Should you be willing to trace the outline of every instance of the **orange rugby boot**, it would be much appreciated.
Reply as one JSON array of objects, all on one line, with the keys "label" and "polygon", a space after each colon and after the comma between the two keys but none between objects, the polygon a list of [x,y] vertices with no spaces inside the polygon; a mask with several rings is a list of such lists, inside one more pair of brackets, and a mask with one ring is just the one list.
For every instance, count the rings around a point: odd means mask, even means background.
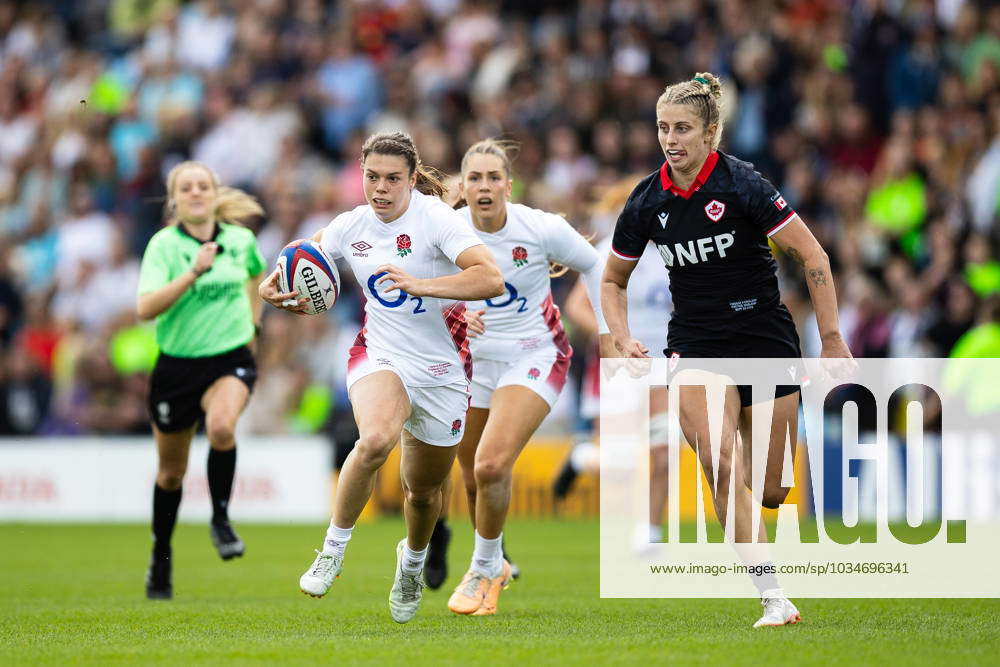
[{"label": "orange rugby boot", "polygon": [[488,580],[489,584],[479,608],[472,614],[477,616],[490,615],[494,615],[497,610],[497,602],[501,591],[509,586],[511,579],[512,570],[510,564],[507,560],[503,560],[502,572],[499,576]]},{"label": "orange rugby boot", "polygon": [[476,612],[480,607],[492,580],[484,574],[470,570],[464,576],[461,582],[455,589],[448,602],[448,608],[454,613],[466,615]]}]

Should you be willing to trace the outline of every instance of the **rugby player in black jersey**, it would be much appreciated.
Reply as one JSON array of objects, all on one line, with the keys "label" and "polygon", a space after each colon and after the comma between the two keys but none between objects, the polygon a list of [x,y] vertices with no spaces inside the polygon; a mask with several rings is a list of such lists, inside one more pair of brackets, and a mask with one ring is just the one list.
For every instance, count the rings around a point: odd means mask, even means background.
[{"label": "rugby player in black jersey", "polygon": [[[666,159],[661,168],[641,181],[632,192],[618,220],[602,283],[602,304],[615,348],[602,351],[603,356],[648,357],[648,348],[629,335],[626,292],[630,274],[650,239],[657,245],[669,274],[674,310],[668,327],[668,358],[742,358],[801,357],[799,342],[792,317],[780,300],[775,266],[768,239],[804,268],[822,340],[822,357],[852,358],[839,330],[835,291],[828,256],[777,190],[748,164],[718,150],[722,132],[720,113],[721,84],[713,74],[701,73],[691,80],[668,86],[655,105],[659,141]],[[711,447],[696,448],[713,491],[715,511],[725,527],[731,473],[746,481],[743,461],[749,461],[751,401],[749,386],[730,387],[726,396],[722,435],[723,445],[717,467],[718,484],[714,484]],[[800,621],[799,611],[785,596],[773,574],[753,577],[766,611],[753,627],[781,625]],[[686,386],[679,395],[681,428],[688,443],[710,442],[705,393]],[[780,487],[786,428],[772,428],[761,504],[772,509],[783,501],[788,490]],[[798,387],[789,385],[776,391],[773,424],[787,424],[790,433],[797,433]],[[749,494],[735,493],[735,540],[749,542],[754,508]],[[738,434],[747,447],[740,456],[734,454]],[[763,523],[757,540],[767,541]]]}]

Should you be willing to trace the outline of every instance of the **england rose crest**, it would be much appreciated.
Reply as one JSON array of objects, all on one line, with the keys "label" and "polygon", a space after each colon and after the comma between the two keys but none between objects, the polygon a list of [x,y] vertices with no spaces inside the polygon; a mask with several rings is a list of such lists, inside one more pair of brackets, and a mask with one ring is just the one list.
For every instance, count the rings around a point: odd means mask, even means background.
[{"label": "england rose crest", "polygon": [[404,257],[408,255],[412,252],[411,247],[411,240],[409,236],[405,234],[397,235],[396,241],[397,245],[397,253],[400,257]]},{"label": "england rose crest", "polygon": [[460,433],[462,426],[462,420],[454,420],[454,421],[451,427],[451,435],[457,435]]},{"label": "england rose crest", "polygon": [[515,267],[520,267],[526,264],[528,260],[528,254],[526,249],[520,245],[512,249],[512,254]]},{"label": "england rose crest", "polygon": [[532,367],[528,372],[529,379],[535,380],[539,379],[540,375],[540,371],[537,367]]}]

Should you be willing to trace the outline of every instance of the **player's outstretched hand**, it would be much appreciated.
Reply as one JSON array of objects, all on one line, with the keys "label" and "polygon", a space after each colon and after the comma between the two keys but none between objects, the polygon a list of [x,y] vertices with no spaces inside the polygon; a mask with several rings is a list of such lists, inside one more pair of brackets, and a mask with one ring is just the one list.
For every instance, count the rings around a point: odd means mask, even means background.
[{"label": "player's outstretched hand", "polygon": [[[624,367],[630,376],[634,378],[642,377],[650,372],[651,362],[648,354],[649,350],[643,343],[634,338],[624,339],[617,339],[601,336],[601,354],[605,359],[602,363],[606,378],[613,376],[619,368]],[[619,361],[608,361],[608,359],[616,359]]]},{"label": "player's outstretched hand", "polygon": [[429,296],[425,286],[427,281],[413,277],[395,265],[385,264],[376,268],[375,275],[382,274],[375,282],[381,291],[388,292],[401,289],[411,296]]},{"label": "player's outstretched hand", "polygon": [[276,269],[258,285],[258,293],[261,299],[277,308],[304,315],[305,304],[310,300],[305,297],[296,298],[299,294],[297,290],[285,293],[280,291],[279,282],[280,269]]},{"label": "player's outstretched hand", "polygon": [[486,326],[481,316],[485,313],[485,309],[477,311],[465,310],[465,317],[467,324],[467,336],[471,338],[485,333]]},{"label": "player's outstretched hand", "polygon": [[858,363],[853,357],[846,343],[840,334],[836,334],[824,337],[822,345],[821,358],[821,364],[824,371],[832,378],[838,380],[845,380],[850,378],[858,371]]}]

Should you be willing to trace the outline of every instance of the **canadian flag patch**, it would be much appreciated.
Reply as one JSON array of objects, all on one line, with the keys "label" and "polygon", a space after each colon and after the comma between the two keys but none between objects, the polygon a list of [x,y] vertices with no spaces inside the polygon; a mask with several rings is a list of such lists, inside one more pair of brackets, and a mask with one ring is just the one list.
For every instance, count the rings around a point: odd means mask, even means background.
[{"label": "canadian flag patch", "polygon": [[774,204],[779,211],[784,209],[787,205],[785,200],[780,195],[774,200]]},{"label": "canadian flag patch", "polygon": [[722,217],[725,211],[726,205],[718,200],[713,200],[708,204],[704,208],[707,217],[714,222],[718,222]]}]

